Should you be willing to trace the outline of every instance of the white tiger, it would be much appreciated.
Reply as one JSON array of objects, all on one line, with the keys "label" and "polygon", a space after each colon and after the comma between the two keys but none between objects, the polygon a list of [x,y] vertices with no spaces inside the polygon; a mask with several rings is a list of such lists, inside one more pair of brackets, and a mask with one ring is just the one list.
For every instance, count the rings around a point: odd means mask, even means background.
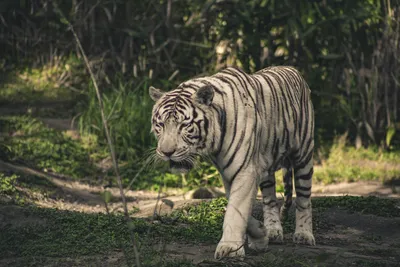
[{"label": "white tiger", "polygon": [[[194,158],[198,155],[209,155],[221,174],[226,191],[228,203],[223,225],[223,235],[216,249],[215,258],[245,255],[244,246],[247,234],[249,247],[258,250],[266,250],[269,239],[283,242],[283,233],[280,217],[284,217],[292,203],[292,178],[294,173],[296,196],[296,228],[293,237],[294,242],[315,245],[315,241],[312,231],[312,211],[310,199],[313,169],[314,127],[314,114],[310,96],[310,90],[306,82],[298,71],[291,67],[281,66],[267,68],[250,75],[237,68],[227,68],[211,76],[192,79],[180,84],[177,89],[165,93],[153,87],[149,89],[151,98],[156,101],[152,114],[152,128],[158,140],[156,152],[161,159],[170,162],[171,168],[186,171],[193,167]],[[285,197],[280,213],[275,192],[275,179],[274,172],[282,168],[284,177]],[[260,222],[251,216],[252,206],[259,186],[262,192],[264,208],[264,223]]]}]

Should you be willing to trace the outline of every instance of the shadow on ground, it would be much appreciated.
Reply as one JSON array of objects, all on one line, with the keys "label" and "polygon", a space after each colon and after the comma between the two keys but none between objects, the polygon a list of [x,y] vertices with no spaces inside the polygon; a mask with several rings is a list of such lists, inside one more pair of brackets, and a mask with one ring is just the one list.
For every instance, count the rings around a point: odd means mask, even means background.
[{"label": "shadow on ground", "polygon": [[[318,245],[314,247],[296,245],[292,243],[294,208],[291,209],[289,218],[285,225],[284,244],[270,244],[266,253],[255,253],[250,251],[244,262],[236,263],[213,260],[213,255],[222,225],[212,225],[219,233],[211,240],[207,241],[176,235],[181,231],[190,232],[191,224],[182,222],[166,224],[161,220],[155,221],[148,219],[134,219],[134,231],[141,244],[140,251],[142,255],[154,255],[158,259],[163,259],[163,263],[152,263],[145,266],[260,266],[256,264],[268,262],[272,266],[399,266],[400,254],[400,200],[383,200],[378,198],[335,197],[317,198],[313,201],[314,211],[314,232]],[[86,213],[25,206],[19,206],[2,203],[0,207],[0,266],[94,266],[127,266],[122,244],[129,244],[129,234],[122,216],[109,216],[99,213]],[[383,212],[367,208],[374,205],[382,205]],[[261,202],[254,209],[262,209]],[[178,265],[183,262],[189,262],[189,265]],[[359,207],[354,207],[354,203],[360,203]]]}]

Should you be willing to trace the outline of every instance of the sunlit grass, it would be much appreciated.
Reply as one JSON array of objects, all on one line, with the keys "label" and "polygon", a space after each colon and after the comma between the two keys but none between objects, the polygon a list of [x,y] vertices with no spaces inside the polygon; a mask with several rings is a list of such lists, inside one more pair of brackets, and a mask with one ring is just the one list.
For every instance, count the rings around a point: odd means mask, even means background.
[{"label": "sunlit grass", "polygon": [[78,94],[80,89],[74,88],[78,84],[82,82],[82,76],[80,72],[80,61],[74,56],[61,58],[59,56],[52,61],[42,66],[36,67],[29,67],[17,69],[9,73],[2,73],[2,78],[4,81],[0,86],[0,102],[11,103],[29,103],[51,101],[65,101],[72,100]]},{"label": "sunlit grass", "polygon": [[400,151],[389,152],[373,147],[356,149],[355,147],[347,146],[344,137],[337,139],[330,149],[329,154],[326,160],[323,160],[321,165],[316,167],[314,173],[314,178],[316,182],[331,183],[343,182],[366,181],[379,181],[384,182],[396,179],[400,179]]},{"label": "sunlit grass", "polygon": [[26,165],[45,172],[54,172],[77,178],[83,178],[87,176],[96,174],[96,169],[93,163],[90,159],[90,152],[95,151],[93,147],[86,143],[84,144],[78,139],[71,138],[66,132],[62,132],[46,127],[43,123],[38,120],[28,116],[15,116],[13,117],[0,117],[0,123],[2,135],[2,143],[4,145],[0,147],[0,152],[3,156],[3,160]]}]

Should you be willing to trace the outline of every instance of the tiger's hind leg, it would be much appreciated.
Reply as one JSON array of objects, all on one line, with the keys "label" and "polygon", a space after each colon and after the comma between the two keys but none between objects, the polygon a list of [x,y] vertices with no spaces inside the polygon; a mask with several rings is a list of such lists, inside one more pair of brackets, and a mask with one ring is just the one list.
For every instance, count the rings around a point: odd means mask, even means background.
[{"label": "tiger's hind leg", "polygon": [[294,243],[299,243],[311,245],[315,245],[315,239],[313,235],[312,218],[311,193],[312,180],[313,170],[313,162],[312,151],[303,158],[307,159],[300,163],[295,164],[294,171],[294,175],[296,195],[296,227],[293,239]]},{"label": "tiger's hind leg", "polygon": [[279,242],[283,242],[283,231],[280,219],[280,214],[276,196],[275,177],[274,173],[270,174],[271,173],[267,172],[260,178],[262,179],[259,185],[262,193],[263,199],[264,226],[266,227],[267,233],[268,238],[272,241]]}]

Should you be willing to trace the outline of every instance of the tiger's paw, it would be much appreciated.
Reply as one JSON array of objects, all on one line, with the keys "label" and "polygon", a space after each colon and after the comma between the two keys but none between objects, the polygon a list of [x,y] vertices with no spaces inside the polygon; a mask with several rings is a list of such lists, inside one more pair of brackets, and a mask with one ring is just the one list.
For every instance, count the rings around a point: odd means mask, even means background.
[{"label": "tiger's paw", "polygon": [[266,251],[268,247],[269,239],[267,235],[266,235],[262,237],[258,237],[258,238],[248,235],[248,244],[249,248],[253,250],[258,252],[262,252]]},{"label": "tiger's paw", "polygon": [[220,241],[217,247],[214,255],[215,259],[221,259],[227,257],[244,257],[245,255],[244,244],[241,242],[232,242]]},{"label": "tiger's paw", "polygon": [[278,227],[268,228],[267,229],[267,235],[269,239],[271,242],[282,243],[283,241],[283,230],[281,226],[279,225]]},{"label": "tiger's paw", "polygon": [[298,231],[300,232],[295,232],[293,236],[293,242],[299,244],[304,244],[314,246],[316,245],[315,239],[312,233],[308,231]]}]

